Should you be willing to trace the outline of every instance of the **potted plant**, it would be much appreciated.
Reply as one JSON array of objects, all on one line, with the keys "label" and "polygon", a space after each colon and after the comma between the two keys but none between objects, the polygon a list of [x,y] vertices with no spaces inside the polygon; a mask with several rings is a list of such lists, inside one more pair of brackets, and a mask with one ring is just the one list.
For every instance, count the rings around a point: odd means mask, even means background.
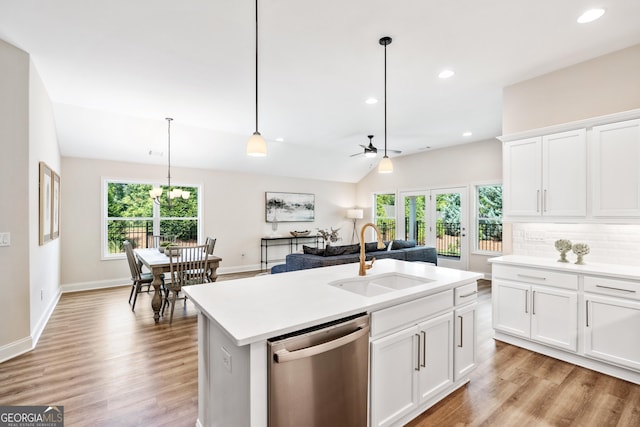
[{"label": "potted plant", "polygon": [[166,241],[162,241],[164,242],[161,242],[158,248],[159,252],[161,253],[165,253],[166,248],[172,245],[172,242]]}]

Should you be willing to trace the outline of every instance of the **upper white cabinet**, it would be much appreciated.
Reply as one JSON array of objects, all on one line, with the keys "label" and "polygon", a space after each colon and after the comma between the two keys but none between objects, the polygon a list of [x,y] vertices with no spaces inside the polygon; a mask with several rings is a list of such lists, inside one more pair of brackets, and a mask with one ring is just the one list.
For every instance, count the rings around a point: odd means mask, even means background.
[{"label": "upper white cabinet", "polygon": [[592,213],[593,217],[640,217],[640,120],[630,120],[622,122],[593,127],[591,142]]},{"label": "upper white cabinet", "polygon": [[586,177],[587,154],[586,133],[585,128],[571,131],[507,142],[504,144],[503,167],[504,217],[586,217]]}]

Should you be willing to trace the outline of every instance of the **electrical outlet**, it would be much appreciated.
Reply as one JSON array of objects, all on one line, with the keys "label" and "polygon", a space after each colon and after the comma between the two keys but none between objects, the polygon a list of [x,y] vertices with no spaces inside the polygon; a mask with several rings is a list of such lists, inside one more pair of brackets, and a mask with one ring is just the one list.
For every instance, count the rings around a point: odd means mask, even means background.
[{"label": "electrical outlet", "polygon": [[222,357],[222,361],[224,366],[227,370],[229,372],[233,371],[232,370],[232,357],[230,353],[223,347],[221,347]]},{"label": "electrical outlet", "polygon": [[1,233],[0,234],[0,246],[10,246],[10,232],[3,232]]}]

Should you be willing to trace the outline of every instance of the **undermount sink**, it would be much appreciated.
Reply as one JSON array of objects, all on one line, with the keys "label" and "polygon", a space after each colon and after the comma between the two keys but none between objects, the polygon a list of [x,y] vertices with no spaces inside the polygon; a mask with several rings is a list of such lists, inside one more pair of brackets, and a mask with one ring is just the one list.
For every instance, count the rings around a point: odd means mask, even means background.
[{"label": "undermount sink", "polygon": [[401,290],[428,283],[434,280],[417,277],[391,273],[375,276],[367,276],[350,279],[341,280],[329,283],[329,285],[368,297],[375,296],[398,290]]}]

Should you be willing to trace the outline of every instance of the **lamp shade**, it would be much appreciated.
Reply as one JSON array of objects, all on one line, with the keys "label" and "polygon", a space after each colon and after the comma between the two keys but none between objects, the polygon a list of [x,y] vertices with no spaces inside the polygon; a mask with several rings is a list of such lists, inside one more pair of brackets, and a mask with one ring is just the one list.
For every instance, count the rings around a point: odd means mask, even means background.
[{"label": "lamp shade", "polygon": [[267,147],[265,141],[259,132],[254,132],[247,143],[246,150],[246,154],[250,156],[261,157],[266,156],[267,152]]},{"label": "lamp shade", "polygon": [[383,157],[379,163],[378,168],[378,172],[381,173],[392,173],[393,171],[393,165],[390,158],[386,156],[384,157]]},{"label": "lamp shade", "polygon": [[347,212],[347,218],[350,219],[362,219],[363,217],[363,209],[348,209]]}]

